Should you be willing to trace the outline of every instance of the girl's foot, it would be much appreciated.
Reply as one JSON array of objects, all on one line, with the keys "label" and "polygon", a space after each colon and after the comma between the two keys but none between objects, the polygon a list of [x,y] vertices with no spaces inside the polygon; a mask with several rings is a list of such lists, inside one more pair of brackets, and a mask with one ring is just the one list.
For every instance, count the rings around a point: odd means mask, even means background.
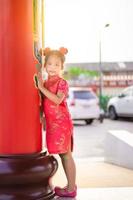
[{"label": "girl's foot", "polygon": [[57,187],[55,187],[55,193],[57,196],[64,197],[73,197],[71,198],[76,197],[77,193],[77,186],[74,187],[76,188],[72,191],[69,191],[67,187],[67,186],[63,188]]},{"label": "girl's foot", "polygon": [[67,188],[69,186],[64,186],[66,187],[62,188],[58,186],[57,185],[54,189],[54,191],[57,191],[58,190]]}]

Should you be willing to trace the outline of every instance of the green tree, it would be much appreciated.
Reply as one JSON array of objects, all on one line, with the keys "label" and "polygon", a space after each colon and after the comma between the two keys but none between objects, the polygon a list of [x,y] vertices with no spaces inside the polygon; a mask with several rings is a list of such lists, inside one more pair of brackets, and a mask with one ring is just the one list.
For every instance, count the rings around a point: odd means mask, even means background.
[{"label": "green tree", "polygon": [[79,67],[70,67],[67,72],[68,76],[68,77],[72,78],[76,78],[77,77],[78,78],[82,73],[86,78],[91,77],[95,77],[99,76],[98,72],[91,70],[84,69]]}]

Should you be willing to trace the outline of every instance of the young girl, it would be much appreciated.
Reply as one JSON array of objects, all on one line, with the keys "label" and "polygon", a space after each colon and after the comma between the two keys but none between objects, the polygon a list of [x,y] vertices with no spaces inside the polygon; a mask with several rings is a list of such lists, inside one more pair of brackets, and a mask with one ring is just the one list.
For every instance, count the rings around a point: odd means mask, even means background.
[{"label": "young girl", "polygon": [[61,78],[61,73],[63,69],[63,65],[65,60],[65,54],[67,53],[67,49],[61,48],[58,50],[51,50],[47,47],[43,52],[45,58],[45,62],[44,66],[48,75],[48,79],[43,83],[42,79],[40,75],[38,75],[38,87],[40,91],[44,94],[44,100],[43,104],[46,122],[46,141],[49,154],[59,154],[61,159],[64,170],[67,180],[67,186],[63,188],[55,187],[55,194],[62,197],[75,197],[77,194],[77,188],[75,183],[76,175],[76,170],[74,161],[72,156],[73,144],[73,127],[72,122],[67,105],[66,100],[68,93],[68,85],[67,81]]}]

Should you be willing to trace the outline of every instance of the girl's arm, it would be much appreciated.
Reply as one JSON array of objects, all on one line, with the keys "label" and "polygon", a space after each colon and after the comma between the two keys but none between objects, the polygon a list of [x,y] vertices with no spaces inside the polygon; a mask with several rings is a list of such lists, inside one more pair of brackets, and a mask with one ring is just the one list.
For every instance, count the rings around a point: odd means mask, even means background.
[{"label": "girl's arm", "polygon": [[61,92],[56,93],[58,94],[54,94],[48,90],[43,86],[43,83],[40,77],[39,76],[38,74],[38,87],[41,92],[50,100],[56,104],[59,105],[63,100],[65,96],[66,95]]}]

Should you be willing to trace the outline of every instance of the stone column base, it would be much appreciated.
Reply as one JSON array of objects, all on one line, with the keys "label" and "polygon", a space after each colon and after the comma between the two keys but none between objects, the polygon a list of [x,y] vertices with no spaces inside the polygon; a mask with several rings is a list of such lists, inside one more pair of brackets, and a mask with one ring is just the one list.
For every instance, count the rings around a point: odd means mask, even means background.
[{"label": "stone column base", "polygon": [[58,166],[58,164],[56,160],[53,156],[47,155],[46,154],[48,153],[44,152],[40,152],[40,153],[21,155],[1,155],[0,158],[0,200],[46,200],[51,199],[54,197],[54,193],[51,185],[50,182],[51,177],[54,175],[57,170]]}]

